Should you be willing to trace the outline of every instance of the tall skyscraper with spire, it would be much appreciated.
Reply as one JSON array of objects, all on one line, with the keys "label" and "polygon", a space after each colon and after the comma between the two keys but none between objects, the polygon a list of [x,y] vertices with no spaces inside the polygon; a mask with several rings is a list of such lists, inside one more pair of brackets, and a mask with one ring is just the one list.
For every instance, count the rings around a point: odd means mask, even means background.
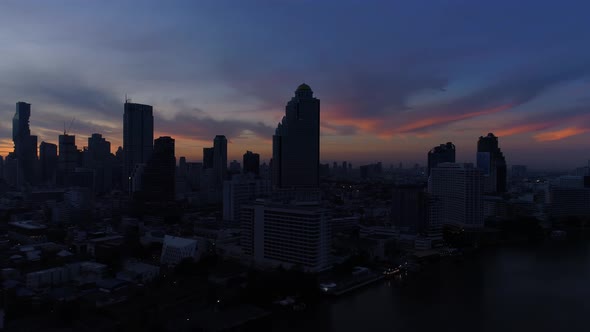
[{"label": "tall skyscraper with spire", "polygon": [[319,187],[320,129],[320,100],[313,97],[313,92],[309,85],[303,83],[296,89],[295,96],[286,104],[286,113],[276,129],[273,139],[272,182],[274,188],[281,189],[311,189]]},{"label": "tall skyscraper with spire", "polygon": [[507,167],[505,158],[500,148],[499,149],[498,138],[492,133],[488,133],[487,137],[481,136],[478,141],[477,160],[477,167],[483,170],[484,180],[484,192],[486,193],[495,194],[507,192]]},{"label": "tall skyscraper with spire", "polygon": [[126,101],[124,105],[123,151],[124,153],[124,188],[129,188],[128,183],[132,172],[137,164],[146,164],[150,159],[152,154],[154,138],[153,137],[154,133],[153,124],[154,122],[152,106],[128,102]]}]

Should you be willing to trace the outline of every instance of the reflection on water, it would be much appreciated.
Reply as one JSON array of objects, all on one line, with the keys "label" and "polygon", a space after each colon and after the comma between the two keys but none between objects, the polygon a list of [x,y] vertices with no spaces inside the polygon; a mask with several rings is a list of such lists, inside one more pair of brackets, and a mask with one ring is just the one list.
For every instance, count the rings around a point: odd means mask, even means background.
[{"label": "reflection on water", "polygon": [[321,329],[325,331],[543,331],[590,331],[587,320],[590,315],[590,243],[584,242],[575,244],[555,243],[534,247],[493,248],[460,262],[451,259],[429,265],[419,274],[405,278],[389,279],[338,298],[328,300],[302,315],[275,323],[273,330],[306,331]]}]

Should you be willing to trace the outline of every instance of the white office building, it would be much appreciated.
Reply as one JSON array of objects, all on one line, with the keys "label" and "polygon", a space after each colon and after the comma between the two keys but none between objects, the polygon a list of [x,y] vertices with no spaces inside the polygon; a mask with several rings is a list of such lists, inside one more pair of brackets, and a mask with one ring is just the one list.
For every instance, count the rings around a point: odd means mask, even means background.
[{"label": "white office building", "polygon": [[317,205],[277,204],[259,202],[249,205],[243,205],[241,209],[241,244],[244,255],[260,266],[276,266],[281,265],[286,268],[298,266],[309,272],[315,272],[324,270],[330,267],[330,257],[331,235],[329,210],[322,208]]},{"label": "white office building", "polygon": [[462,164],[458,163],[443,163],[432,169],[429,179],[428,186],[429,193],[440,203],[439,207],[438,216],[441,224],[452,225],[463,227],[482,227],[484,223],[483,196],[484,185],[482,171],[469,163]]}]

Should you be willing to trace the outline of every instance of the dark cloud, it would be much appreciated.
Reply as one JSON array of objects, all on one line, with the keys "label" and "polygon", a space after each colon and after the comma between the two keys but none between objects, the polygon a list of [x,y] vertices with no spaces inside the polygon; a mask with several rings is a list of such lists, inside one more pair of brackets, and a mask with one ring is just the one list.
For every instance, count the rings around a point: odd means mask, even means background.
[{"label": "dark cloud", "polygon": [[240,137],[245,131],[252,132],[255,136],[266,139],[270,139],[274,132],[273,128],[261,122],[250,122],[239,120],[226,119],[224,120],[218,120],[202,114],[195,114],[179,113],[172,119],[156,118],[155,130],[160,133],[172,136],[180,136],[191,139],[200,140],[212,141],[216,135],[224,135],[229,139]]}]

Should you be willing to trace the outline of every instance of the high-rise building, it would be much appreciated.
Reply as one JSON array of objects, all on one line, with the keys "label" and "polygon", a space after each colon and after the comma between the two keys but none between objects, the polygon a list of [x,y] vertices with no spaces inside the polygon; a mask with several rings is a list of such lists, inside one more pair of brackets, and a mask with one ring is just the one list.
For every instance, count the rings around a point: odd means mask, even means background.
[{"label": "high-rise building", "polygon": [[30,132],[29,121],[31,113],[31,104],[23,102],[16,102],[16,111],[13,120],[13,130],[12,134],[14,145],[14,155],[18,161],[17,166],[17,187],[27,183],[32,185],[35,181],[35,173],[37,158],[37,136],[33,136]]},{"label": "high-rise building", "polygon": [[478,141],[477,163],[477,167],[483,170],[485,181],[484,192],[494,194],[503,193],[507,191],[507,167],[505,158],[498,144],[498,138],[492,133],[488,133],[487,137],[481,136]]},{"label": "high-rise building", "polygon": [[233,176],[231,180],[227,180],[224,182],[223,195],[223,219],[230,222],[239,221],[239,213],[241,205],[252,202],[257,199],[269,196],[271,189],[271,185],[269,180],[257,178],[253,173],[248,173],[246,174]]},{"label": "high-rise building", "polygon": [[227,140],[225,136],[221,135],[217,135],[214,139],[214,156],[213,160],[214,180],[215,184],[221,188],[223,186],[223,182],[227,176]]},{"label": "high-rise building", "polygon": [[318,188],[319,184],[320,144],[320,100],[313,97],[313,90],[306,84],[302,84],[296,89],[294,97],[286,104],[286,113],[276,130],[273,139],[273,186],[280,189]]},{"label": "high-rise building", "polygon": [[440,223],[440,202],[425,190],[425,185],[399,185],[393,188],[391,219],[394,226],[399,235],[404,238],[414,236],[416,241],[422,241],[423,245],[428,242],[427,248],[442,245],[443,241],[442,232],[442,226]]},{"label": "high-rise building", "polygon": [[50,143],[42,141],[39,147],[40,160],[41,176],[41,181],[43,184],[56,185],[56,175],[58,160],[58,152],[57,145]]},{"label": "high-rise building", "polygon": [[179,159],[178,169],[177,174],[179,177],[186,177],[187,165],[186,157],[182,156]]},{"label": "high-rise building", "polygon": [[446,144],[442,144],[431,149],[428,153],[428,175],[430,175],[430,170],[435,167],[439,164],[445,162],[454,163],[456,155],[455,146],[452,142],[447,142]]},{"label": "high-rise building", "polygon": [[480,227],[484,225],[483,214],[483,179],[481,169],[473,167],[473,164],[442,163],[432,169],[428,183],[428,189],[430,194],[440,202],[440,223],[447,224],[463,227]]},{"label": "high-rise building", "polygon": [[143,196],[146,200],[157,201],[173,201],[175,198],[175,172],[176,168],[175,149],[175,140],[170,137],[160,137],[154,141],[154,150],[151,159],[147,164],[143,172],[142,188]]},{"label": "high-rise building", "polygon": [[251,258],[258,265],[282,266],[287,267],[299,266],[310,272],[316,272],[324,270],[330,267],[331,228],[330,223],[331,215],[329,211],[318,206],[306,206],[257,202],[249,205],[242,205],[240,217],[241,223],[241,244],[244,255]]},{"label": "high-rise building", "polygon": [[[154,140],[153,135],[153,106],[127,102],[124,104],[123,139],[124,163],[124,182],[128,183],[130,174],[134,169],[136,164],[145,164],[150,160],[152,153]],[[126,184],[123,188],[129,188]]]},{"label": "high-rise building", "polygon": [[252,151],[247,151],[243,156],[243,173],[246,174],[251,173],[257,175],[255,176],[259,176],[260,172],[260,155],[256,153],[250,152]]},{"label": "high-rise building", "polygon": [[94,171],[94,188],[96,193],[108,193],[112,188],[112,169],[111,144],[99,134],[95,133],[90,137],[88,139],[88,148],[85,154],[85,158],[84,163],[85,167]]},{"label": "high-rise building", "polygon": [[203,148],[203,167],[204,169],[208,169],[213,168],[214,160],[214,148],[212,147],[208,148]]},{"label": "high-rise building", "polygon": [[68,181],[78,165],[78,150],[75,141],[75,135],[69,135],[64,133],[64,135],[59,135],[59,148],[57,182],[62,185],[69,185]]}]

